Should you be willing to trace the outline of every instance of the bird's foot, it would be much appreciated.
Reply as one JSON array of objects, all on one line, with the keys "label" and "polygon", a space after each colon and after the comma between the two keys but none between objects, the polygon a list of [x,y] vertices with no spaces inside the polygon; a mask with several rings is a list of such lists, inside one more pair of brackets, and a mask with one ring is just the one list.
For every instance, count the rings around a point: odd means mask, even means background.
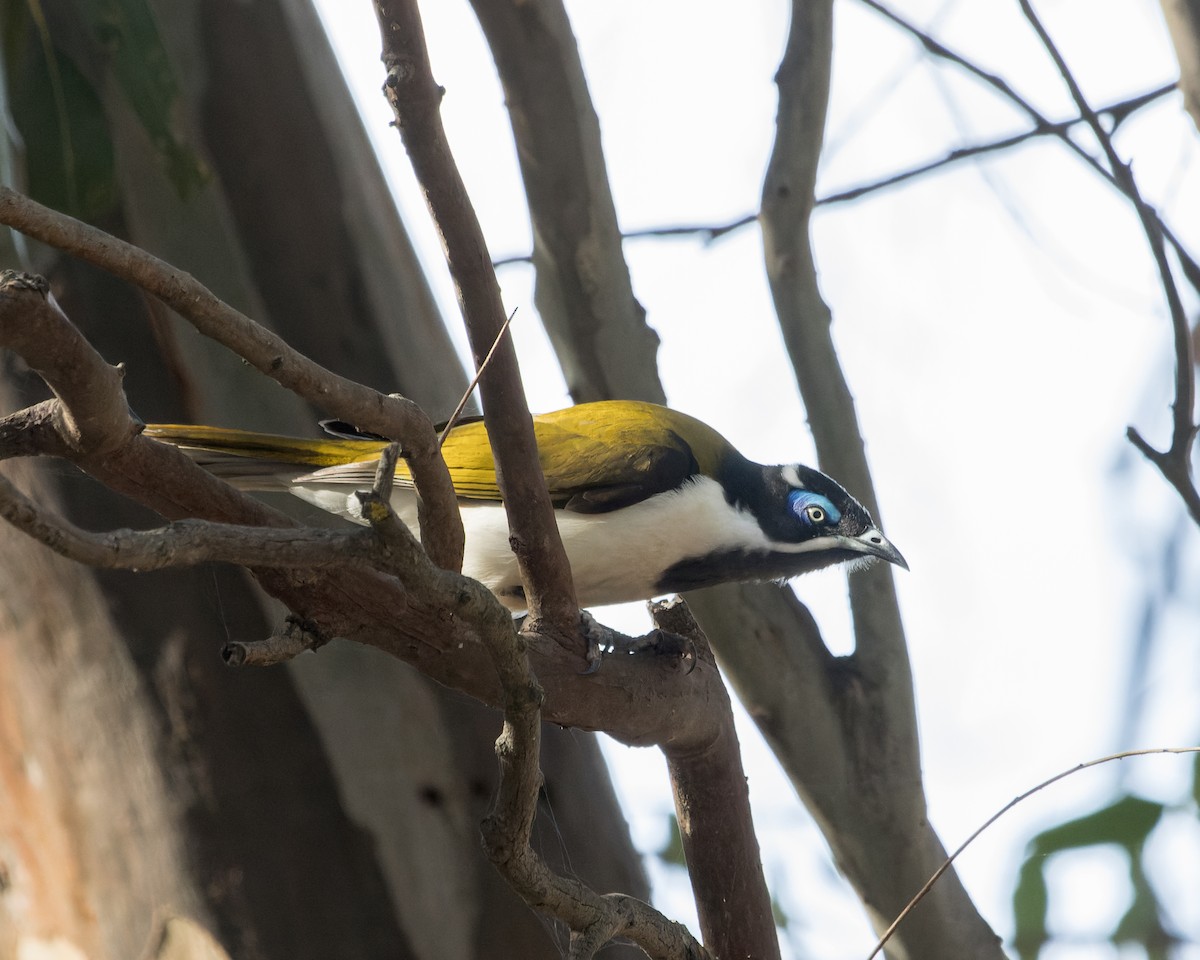
[{"label": "bird's foot", "polygon": [[588,616],[583,628],[588,643],[586,657],[589,664],[582,674],[589,675],[597,672],[604,657],[617,656],[647,656],[677,661],[685,666],[687,674],[694,670],[697,660],[697,646],[688,638],[660,629],[655,629],[640,637],[631,637],[617,633],[598,624]]},{"label": "bird's foot", "polygon": [[580,610],[580,633],[586,640],[585,659],[587,664],[582,675],[591,675],[598,671],[604,655],[614,653],[613,635],[612,631],[602,625],[586,610]]},{"label": "bird's foot", "polygon": [[629,654],[641,653],[665,658],[678,659],[686,668],[686,673],[691,673],[697,663],[697,648],[693,641],[683,636],[662,629],[656,628],[645,635],[635,639],[628,649]]}]

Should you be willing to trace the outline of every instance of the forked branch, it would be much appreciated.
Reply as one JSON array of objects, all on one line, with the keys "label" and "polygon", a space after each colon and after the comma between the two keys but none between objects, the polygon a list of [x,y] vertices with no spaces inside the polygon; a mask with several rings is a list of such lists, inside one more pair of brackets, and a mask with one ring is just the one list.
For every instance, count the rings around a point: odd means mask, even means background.
[{"label": "forked branch", "polygon": [[1019,0],[1022,11],[1056,66],[1077,106],[1103,150],[1112,182],[1134,207],[1145,234],[1158,272],[1172,327],[1175,358],[1175,389],[1172,440],[1167,451],[1157,451],[1131,426],[1127,432],[1128,438],[1158,469],[1179,494],[1195,523],[1200,526],[1200,493],[1194,483],[1191,466],[1193,449],[1198,429],[1195,419],[1195,358],[1191,330],[1167,255],[1164,228],[1157,214],[1143,198],[1129,164],[1122,160],[1115,147],[1111,136],[1087,101],[1066,61],[1028,0]]},{"label": "forked branch", "polygon": [[461,570],[464,537],[455,494],[429,417],[411,400],[386,395],[331,372],[295,350],[282,339],[219,299],[196,279],[136,247],[87,224],[43,206],[6,187],[0,186],[0,222],[26,235],[93,264],[157,297],[202,333],[226,347],[266,375],[330,415],[379,434],[400,440],[420,493],[422,537],[430,556],[444,569]]},{"label": "forked branch", "polygon": [[[97,567],[153,570],[215,560],[247,565],[266,588],[297,614],[275,638],[231,643],[223,653],[233,665],[273,664],[339,635],[375,645],[421,667],[432,676],[488,702],[507,705],[512,698],[486,659],[489,651],[531,652],[550,683],[548,720],[593,729],[604,726],[626,741],[709,742],[717,722],[708,707],[720,682],[714,671],[685,671],[679,661],[613,656],[600,676],[581,676],[577,659],[532,628],[517,636],[511,616],[481,584],[436,567],[387,504],[396,446],[387,447],[372,492],[361,499],[370,528],[348,532],[304,529],[210,476],[172,448],[137,435],[122,392],[120,371],[104,363],[49,297],[42,279],[9,273],[0,280],[0,346],[18,350],[45,378],[59,396],[0,421],[0,456],[48,453],[73,459],[109,485],[170,516],[199,515],[228,522],[181,520],[158,530],[88,533],[52,515],[0,477],[0,516],[59,553]],[[685,930],[629,897],[603,897],[587,891],[589,921],[581,929],[579,958],[602,931],[631,938],[657,957],[700,958],[708,955]],[[589,628],[606,648],[634,649],[645,644],[593,625]],[[574,882],[544,874],[551,887],[572,890]],[[499,673],[504,684],[510,680],[511,664]],[[628,691],[644,691],[632,703]]]},{"label": "forked branch", "polygon": [[375,7],[380,26],[386,77],[384,90],[441,239],[477,366],[481,367],[495,345],[494,357],[480,378],[480,392],[490,442],[531,617],[545,620],[562,635],[564,643],[577,642],[581,650],[578,610],[569,565],[553,516],[551,501],[539,465],[531,416],[525,403],[515,349],[510,338],[500,337],[506,317],[483,233],[452,154],[440,118],[441,89],[433,78],[421,20],[414,0],[377,0]]}]

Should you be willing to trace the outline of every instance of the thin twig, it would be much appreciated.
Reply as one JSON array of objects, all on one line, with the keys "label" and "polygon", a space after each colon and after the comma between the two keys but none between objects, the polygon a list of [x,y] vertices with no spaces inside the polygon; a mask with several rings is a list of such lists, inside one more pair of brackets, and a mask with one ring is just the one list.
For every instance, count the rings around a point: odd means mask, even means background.
[{"label": "thin twig", "polygon": [[282,626],[266,639],[253,641],[230,641],[221,649],[221,656],[226,665],[231,667],[254,666],[263,667],[276,665],[290,660],[303,653],[318,649],[330,640],[313,621],[289,615]]},{"label": "thin twig", "polygon": [[102,533],[87,532],[41,508],[0,475],[0,518],[66,558],[98,568],[146,571],[183,567],[208,562],[226,562],[252,567],[262,566],[322,569],[347,565],[383,567],[384,559],[364,529],[276,528],[220,523],[194,519],[179,520],[149,531],[121,529]]},{"label": "thin twig", "polygon": [[[816,199],[815,206],[827,206],[855,200],[874,193],[938,171],[963,161],[1010,149],[1041,137],[1052,136],[1062,138],[1076,125],[1086,122],[1086,118],[1081,115],[1069,119],[1036,124],[1027,130],[998,139],[956,148],[939,158]],[[707,244],[758,222],[758,214],[750,213],[724,223],[714,224],[689,224],[652,227],[622,232],[622,240],[656,238],[699,237]],[[1114,129],[1138,111],[1156,102],[1176,89],[1177,83],[1169,83],[1150,91],[1109,104],[1097,109],[1099,115],[1111,118]],[[493,261],[495,268],[519,263],[532,263],[532,255],[511,255]]]},{"label": "thin twig", "polygon": [[1157,268],[1172,324],[1176,362],[1172,441],[1168,451],[1150,457],[1148,444],[1134,430],[1130,439],[1159,469],[1180,495],[1196,523],[1200,526],[1200,496],[1191,478],[1191,453],[1197,430],[1194,418],[1195,402],[1195,358],[1193,352],[1192,333],[1166,252],[1162,224],[1156,213],[1142,197],[1129,164],[1123,161],[1115,149],[1111,136],[1087,101],[1073,73],[1028,0],[1019,0],[1021,9],[1058,69],[1076,104],[1101,146],[1108,161],[1113,181],[1134,207],[1141,223]]},{"label": "thin twig", "polygon": [[[929,53],[954,64],[993,88],[1028,115],[1040,127],[1049,127],[1053,123],[1016,91],[1002,78],[983,69],[963,55],[951,49],[877,0],[859,0],[864,4],[884,17],[919,41]],[[1166,225],[1159,221],[1164,237],[1176,251],[1189,282],[1200,292],[1200,265]],[[1120,189],[1115,173],[1072,139],[1066,131],[1052,131],[1064,144],[1098,174]]]},{"label": "thin twig", "polygon": [[1162,754],[1183,754],[1200,753],[1200,746],[1183,747],[1163,747],[1126,751],[1091,760],[1062,771],[1043,781],[1014,798],[1001,808],[972,833],[945,861],[907,905],[882,935],[867,959],[872,960],[881,952],[902,922],[971,843],[1007,812],[1031,796],[1057,782],[1083,770],[1114,761],[1132,757]]},{"label": "thin twig", "polygon": [[[854,200],[871,193],[923,176],[964,160],[1009,149],[1040,137],[1051,136],[1064,137],[1072,127],[1087,121],[1085,116],[1081,115],[1066,120],[1036,125],[1027,131],[996,140],[954,149],[943,157],[862,185],[818,198],[815,205],[822,206]],[[1177,84],[1170,83],[1149,92],[1102,107],[1097,112],[1112,119],[1114,128],[1138,110],[1152,103],[1176,89]]]},{"label": "thin twig", "polygon": [[456,424],[469,399],[477,387],[484,372],[493,358],[502,340],[507,333],[517,312],[515,307],[505,321],[493,342],[487,354],[479,365],[474,376],[451,415],[444,425],[438,440],[439,450],[444,444],[447,437]]},{"label": "thin twig", "polygon": [[[452,153],[440,116],[441,89],[433,75],[416,0],[376,0],[374,5],[382,39],[382,59],[387,70],[384,92],[440,237],[474,356],[486,356],[505,321],[504,307],[482,229]],[[584,654],[584,642],[578,635],[578,608],[568,560],[554,518],[552,505],[539,462],[533,425],[524,397],[517,358],[510,338],[502,338],[493,362],[478,384],[511,534],[510,542],[518,565],[531,618],[544,618]]]},{"label": "thin twig", "polygon": [[656,237],[693,236],[700,235],[707,242],[711,242],[758,222],[758,213],[749,213],[723,224],[685,225],[650,228],[629,231],[622,234],[623,240]]}]

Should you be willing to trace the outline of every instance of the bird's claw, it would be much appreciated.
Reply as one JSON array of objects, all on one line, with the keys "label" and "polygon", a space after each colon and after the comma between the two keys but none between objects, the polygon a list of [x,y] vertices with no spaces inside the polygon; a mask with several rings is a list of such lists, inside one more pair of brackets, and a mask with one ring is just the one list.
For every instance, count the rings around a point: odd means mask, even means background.
[{"label": "bird's claw", "polygon": [[585,660],[587,665],[581,673],[586,676],[594,674],[599,670],[604,654],[613,652],[613,647],[610,640],[611,634],[604,628],[585,610],[580,610],[580,631],[586,641]]},{"label": "bird's claw", "polygon": [[590,676],[598,671],[604,657],[619,653],[630,655],[640,654],[679,660],[686,666],[685,674],[690,674],[695,668],[698,658],[696,644],[688,638],[657,628],[643,636],[635,638],[623,638],[619,644],[613,642],[614,634],[597,624],[590,616],[585,613],[582,628],[587,644],[586,656],[587,666],[581,673]]}]

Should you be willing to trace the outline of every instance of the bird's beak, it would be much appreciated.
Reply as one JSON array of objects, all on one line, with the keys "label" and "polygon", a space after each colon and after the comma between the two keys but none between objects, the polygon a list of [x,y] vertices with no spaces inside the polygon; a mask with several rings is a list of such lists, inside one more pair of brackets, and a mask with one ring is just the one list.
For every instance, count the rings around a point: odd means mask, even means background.
[{"label": "bird's beak", "polygon": [[909,566],[903,556],[878,528],[872,527],[856,537],[845,538],[844,544],[855,551],[880,558],[908,570]]}]

